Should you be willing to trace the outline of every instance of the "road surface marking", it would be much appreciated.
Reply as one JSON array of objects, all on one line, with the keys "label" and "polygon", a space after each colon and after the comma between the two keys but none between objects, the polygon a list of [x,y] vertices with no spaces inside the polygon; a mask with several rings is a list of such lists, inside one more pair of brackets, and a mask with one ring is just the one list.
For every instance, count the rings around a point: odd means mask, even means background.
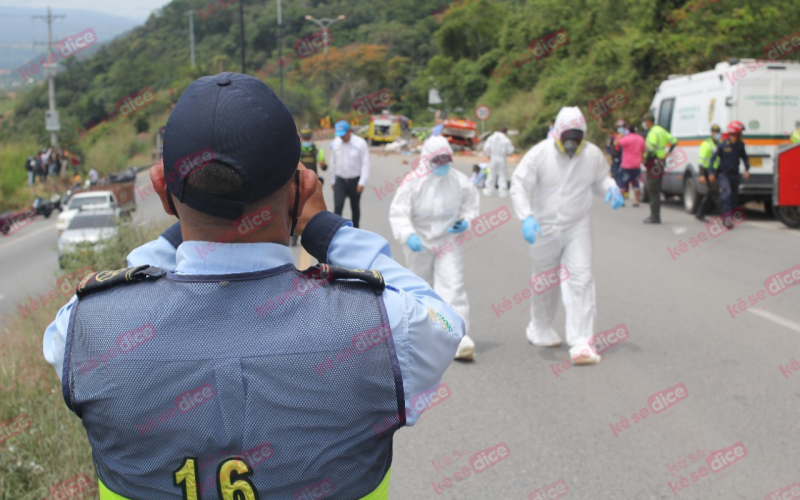
[{"label": "road surface marking", "polygon": [[26,234],[15,240],[11,241],[4,245],[0,245],[0,248],[4,248],[9,247],[14,244],[25,240],[26,239],[36,235],[45,231],[52,230],[54,224],[48,225],[50,226],[43,227],[31,233]]},{"label": "road surface marking", "polygon": [[748,311],[780,325],[795,331],[800,332],[800,324],[797,323],[762,309],[748,309]]}]

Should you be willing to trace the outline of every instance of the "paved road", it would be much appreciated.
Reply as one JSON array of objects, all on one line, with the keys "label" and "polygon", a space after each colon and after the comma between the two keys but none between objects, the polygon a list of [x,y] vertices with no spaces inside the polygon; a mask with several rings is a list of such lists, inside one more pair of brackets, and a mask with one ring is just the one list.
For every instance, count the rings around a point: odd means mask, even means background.
[{"label": "paved road", "polygon": [[[19,307],[28,303],[26,299],[37,299],[51,291],[57,277],[64,273],[59,270],[56,249],[58,236],[54,225],[59,212],[55,212],[48,220],[40,216],[31,224],[8,236],[0,236],[0,326],[6,313],[19,312]],[[134,222],[148,221],[163,222],[171,220],[163,211],[154,194],[147,195],[147,191],[137,191],[137,209],[133,217]],[[137,176],[136,188],[145,188],[149,183],[148,172],[144,171]]]},{"label": "paved road", "polygon": [[[529,287],[530,261],[517,219],[464,246],[473,329],[470,333],[477,343],[477,363],[454,363],[444,376],[451,396],[427,412],[416,427],[400,430],[395,440],[391,498],[524,499],[537,489],[563,480],[569,489],[566,499],[757,499],[800,480],[800,446],[799,433],[800,374],[788,365],[800,357],[800,287],[758,299],[766,278],[800,263],[800,231],[792,231],[754,211],[746,211],[747,221],[730,233],[690,246],[691,238],[707,230],[672,201],[663,208],[661,227],[643,226],[647,207],[613,210],[597,199],[593,211],[595,239],[595,272],[598,300],[597,333],[624,324],[631,337],[607,352],[601,365],[562,370],[559,364],[568,355],[567,348],[545,349],[529,346],[523,332],[529,319],[528,299],[516,305],[512,297]],[[22,291],[46,289],[57,261],[49,247],[55,244],[55,230],[45,230],[51,222],[37,222],[0,250],[1,310],[10,310]],[[387,216],[390,199],[381,199],[370,186],[363,195],[362,226],[390,238]],[[411,156],[373,156],[372,187],[408,172]],[[683,383],[687,396],[670,407],[634,422],[632,415],[650,406],[649,398]],[[705,464],[710,450],[721,450],[741,442],[743,458],[717,473]],[[471,468],[471,455],[502,443],[509,449],[508,457],[480,473]],[[481,213],[510,205],[509,199],[482,198]],[[140,215],[157,214],[153,196],[140,204]],[[758,303],[741,312],[736,303],[751,296]],[[494,310],[507,298],[513,306],[499,315]],[[470,160],[461,158],[457,168],[469,172]],[[402,249],[393,241],[393,252],[402,263]],[[555,328],[563,333],[563,308]],[[332,206],[331,191],[326,185],[327,202]],[[679,246],[683,241],[689,245],[685,254]]]}]

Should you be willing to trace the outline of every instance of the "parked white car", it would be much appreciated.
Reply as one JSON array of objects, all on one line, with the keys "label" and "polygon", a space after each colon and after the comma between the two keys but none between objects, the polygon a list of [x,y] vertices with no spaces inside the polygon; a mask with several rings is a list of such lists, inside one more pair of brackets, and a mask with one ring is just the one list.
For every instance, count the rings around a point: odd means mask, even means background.
[{"label": "parked white car", "polygon": [[118,231],[118,214],[114,209],[83,210],[74,216],[66,230],[59,236],[57,247],[58,251],[59,265],[63,268],[64,253],[78,252],[92,248],[99,251],[102,247],[102,241],[115,236]]},{"label": "parked white car", "polygon": [[112,210],[118,213],[118,202],[112,191],[93,191],[75,194],[70,200],[68,205],[57,218],[56,227],[59,234],[66,230],[73,218],[82,210]]}]

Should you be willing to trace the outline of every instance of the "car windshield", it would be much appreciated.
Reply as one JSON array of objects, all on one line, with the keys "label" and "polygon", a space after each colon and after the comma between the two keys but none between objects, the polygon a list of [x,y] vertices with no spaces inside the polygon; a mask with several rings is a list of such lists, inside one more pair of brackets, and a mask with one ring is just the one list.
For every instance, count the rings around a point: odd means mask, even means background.
[{"label": "car windshield", "polygon": [[86,215],[76,216],[71,222],[67,230],[93,228],[116,227],[116,221],[113,214],[98,214],[94,215]]},{"label": "car windshield", "polygon": [[88,205],[101,204],[108,204],[108,196],[93,196],[89,197],[74,198],[70,203],[69,209],[77,209],[84,206]]}]

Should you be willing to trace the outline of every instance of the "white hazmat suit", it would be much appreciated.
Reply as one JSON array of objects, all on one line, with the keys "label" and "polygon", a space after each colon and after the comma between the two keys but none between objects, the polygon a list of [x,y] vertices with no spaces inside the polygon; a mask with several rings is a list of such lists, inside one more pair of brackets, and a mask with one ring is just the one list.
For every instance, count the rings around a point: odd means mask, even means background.
[{"label": "white hazmat suit", "polygon": [[[562,149],[560,141],[548,138],[536,145],[527,152],[514,172],[512,181],[511,198],[517,216],[523,221],[531,215],[541,227],[541,234],[529,248],[533,262],[531,317],[526,333],[530,342],[538,346],[558,346],[562,340],[551,326],[557,309],[559,281],[562,299],[566,312],[566,340],[572,348],[570,352],[573,357],[587,346],[593,333],[596,312],[595,291],[592,268],[592,230],[589,212],[592,203],[591,190],[602,196],[616,184],[609,174],[609,165],[600,149],[585,140],[571,159]],[[561,108],[554,129],[563,131],[573,129],[586,132],[586,122],[578,107]]]},{"label": "white hazmat suit", "polygon": [[489,166],[489,171],[486,182],[484,191],[484,195],[493,197],[496,178],[498,182],[498,192],[500,197],[507,197],[508,191],[507,156],[513,154],[515,149],[510,139],[502,131],[496,131],[484,142],[483,151],[490,159]]},{"label": "white hazmat suit", "polygon": [[[427,281],[438,295],[461,316],[469,333],[469,305],[463,277],[463,258],[460,247],[445,252],[442,247],[447,241],[451,242],[459,235],[446,231],[461,219],[467,224],[479,214],[479,193],[466,175],[451,167],[444,176],[440,176],[433,172],[428,157],[441,153],[452,155],[452,150],[447,140],[441,136],[433,136],[424,142],[420,166],[414,169],[415,175],[409,182],[405,182],[398,187],[390,207],[389,220],[394,237],[402,244],[408,269]],[[458,358],[466,350],[472,353],[467,359],[474,357],[474,343],[466,334],[459,347]],[[421,240],[422,252],[413,252],[406,242],[415,234]]]}]

